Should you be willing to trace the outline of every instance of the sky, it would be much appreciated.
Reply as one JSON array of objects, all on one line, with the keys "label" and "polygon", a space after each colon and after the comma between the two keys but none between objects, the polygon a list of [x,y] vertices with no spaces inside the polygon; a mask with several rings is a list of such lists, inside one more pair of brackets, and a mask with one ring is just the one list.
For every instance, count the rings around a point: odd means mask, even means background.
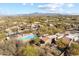
[{"label": "sky", "polygon": [[79,3],[0,3],[0,15],[12,15],[23,14],[36,13],[56,13],[69,14],[79,14]]}]

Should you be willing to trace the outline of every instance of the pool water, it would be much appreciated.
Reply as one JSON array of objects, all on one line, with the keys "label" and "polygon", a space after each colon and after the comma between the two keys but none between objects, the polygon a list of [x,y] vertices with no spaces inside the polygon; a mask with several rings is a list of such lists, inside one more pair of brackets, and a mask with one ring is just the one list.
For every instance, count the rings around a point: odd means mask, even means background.
[{"label": "pool water", "polygon": [[18,39],[19,40],[27,40],[34,39],[38,36],[31,34],[30,35],[26,35]]}]

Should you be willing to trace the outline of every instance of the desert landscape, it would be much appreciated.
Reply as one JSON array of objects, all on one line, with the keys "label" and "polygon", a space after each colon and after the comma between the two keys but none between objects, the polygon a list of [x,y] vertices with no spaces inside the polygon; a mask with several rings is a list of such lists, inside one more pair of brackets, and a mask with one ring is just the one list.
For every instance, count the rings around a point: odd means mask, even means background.
[{"label": "desert landscape", "polygon": [[77,15],[56,15],[52,16],[51,14],[51,16],[46,14],[46,15],[39,14],[35,14],[34,16],[34,14],[30,16],[25,15],[17,16],[6,16],[0,17],[0,55],[7,55],[22,56],[65,56],[69,55],[67,56],[79,55],[79,16]]},{"label": "desert landscape", "polygon": [[28,3],[24,4],[16,3],[8,4],[8,3],[6,4],[0,4],[0,9],[1,7],[0,12],[0,56],[78,56],[79,54],[79,15],[78,6],[79,4],[66,4],[65,2],[65,4],[45,3],[38,3],[32,4]]}]

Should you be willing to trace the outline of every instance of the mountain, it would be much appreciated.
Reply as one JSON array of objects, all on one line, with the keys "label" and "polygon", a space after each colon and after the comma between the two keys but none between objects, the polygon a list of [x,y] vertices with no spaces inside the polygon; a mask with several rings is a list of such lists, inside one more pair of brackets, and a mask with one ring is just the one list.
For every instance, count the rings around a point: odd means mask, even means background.
[{"label": "mountain", "polygon": [[10,15],[0,15],[1,16],[66,16],[75,15],[79,15],[79,14],[68,14],[56,13],[41,13],[35,12],[35,13],[23,14]]},{"label": "mountain", "polygon": [[61,15],[63,14],[55,13],[32,13],[30,14],[18,14],[18,16],[52,16]]}]

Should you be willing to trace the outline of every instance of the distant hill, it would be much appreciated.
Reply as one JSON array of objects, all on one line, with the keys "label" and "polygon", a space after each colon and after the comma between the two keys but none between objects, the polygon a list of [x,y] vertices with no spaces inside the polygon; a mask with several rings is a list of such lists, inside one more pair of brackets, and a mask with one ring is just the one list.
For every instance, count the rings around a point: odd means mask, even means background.
[{"label": "distant hill", "polygon": [[19,16],[52,16],[57,15],[61,15],[63,14],[53,13],[33,13],[29,14],[19,14]]},{"label": "distant hill", "polygon": [[38,12],[34,13],[26,14],[22,14],[10,15],[0,15],[1,16],[66,16],[77,15],[78,17],[78,14],[67,14],[55,13],[36,13]]},{"label": "distant hill", "polygon": [[74,15],[72,16],[77,15],[78,17],[78,14],[68,14],[56,13],[32,13],[30,14],[19,14],[16,16],[67,16],[67,15],[69,16]]}]

